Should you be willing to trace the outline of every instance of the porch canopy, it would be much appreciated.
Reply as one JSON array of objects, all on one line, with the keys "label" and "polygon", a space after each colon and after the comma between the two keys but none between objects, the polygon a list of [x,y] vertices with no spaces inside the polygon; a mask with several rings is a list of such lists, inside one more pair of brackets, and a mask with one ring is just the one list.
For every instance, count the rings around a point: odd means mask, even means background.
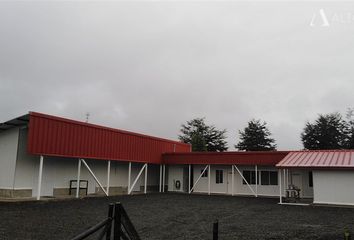
[{"label": "porch canopy", "polygon": [[288,155],[275,166],[282,168],[307,168],[330,169],[334,168],[339,169],[354,169],[354,150],[309,150],[305,151],[293,151],[287,154]]}]

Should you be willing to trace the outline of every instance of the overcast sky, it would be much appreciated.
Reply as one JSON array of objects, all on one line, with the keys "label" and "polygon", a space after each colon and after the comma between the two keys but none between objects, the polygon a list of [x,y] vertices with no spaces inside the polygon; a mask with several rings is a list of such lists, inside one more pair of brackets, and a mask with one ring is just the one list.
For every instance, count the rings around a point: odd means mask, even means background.
[{"label": "overcast sky", "polygon": [[84,121],[86,112],[90,113],[90,122],[176,140],[181,124],[196,117],[205,117],[207,122],[227,131],[230,151],[238,140],[238,130],[244,128],[251,118],[266,120],[280,150],[302,149],[300,134],[306,121],[313,121],[319,113],[344,112],[354,104],[354,2],[225,2],[94,2],[0,2],[0,123],[30,111],[37,111]]}]

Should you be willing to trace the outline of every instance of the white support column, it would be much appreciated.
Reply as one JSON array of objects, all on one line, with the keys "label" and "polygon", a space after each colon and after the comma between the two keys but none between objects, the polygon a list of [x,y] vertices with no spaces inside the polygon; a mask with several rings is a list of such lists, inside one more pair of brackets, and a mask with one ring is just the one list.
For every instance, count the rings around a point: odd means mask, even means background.
[{"label": "white support column", "polygon": [[255,165],[255,173],[256,187],[255,189],[256,197],[258,197],[258,167],[259,166]]},{"label": "white support column", "polygon": [[160,164],[160,169],[159,184],[159,191],[161,194],[162,190],[162,164]]},{"label": "white support column", "polygon": [[93,172],[84,159],[81,159],[82,162],[89,172],[101,189],[105,194],[107,196],[108,196],[107,192],[99,181],[98,179]]},{"label": "white support column", "polygon": [[111,161],[108,161],[107,170],[107,186],[106,188],[107,196],[109,196],[110,182],[110,175]]},{"label": "white support column", "polygon": [[38,181],[37,196],[37,200],[40,200],[41,192],[42,179],[43,167],[43,160],[44,158],[42,154],[40,157],[39,170]]},{"label": "white support column", "polygon": [[188,193],[190,193],[191,179],[191,164],[189,164],[188,179]]},{"label": "white support column", "polygon": [[81,159],[78,159],[78,166],[77,179],[77,183],[76,194],[76,198],[79,198],[80,190],[80,183],[81,167]]},{"label": "white support column", "polygon": [[283,169],[283,179],[284,189],[286,189],[286,171],[287,170]]},{"label": "white support column", "polygon": [[211,170],[210,165],[208,165],[208,195],[210,195],[211,191],[211,173],[210,168]]},{"label": "white support column", "polygon": [[145,173],[144,188],[144,192],[146,195],[147,191],[147,178],[148,174],[147,176],[148,172],[148,165],[146,162]]},{"label": "white support column", "polygon": [[288,188],[289,184],[289,171],[290,170],[286,169],[286,179],[287,179],[285,188]]},{"label": "white support column", "polygon": [[162,192],[165,192],[165,176],[166,168],[164,163],[163,165],[163,171],[162,186]]},{"label": "white support column", "polygon": [[238,172],[239,174],[246,183],[249,188],[256,197],[256,194],[254,190],[252,188],[248,182],[244,177],[243,175],[237,167],[236,165],[233,165]]},{"label": "white support column", "polygon": [[129,189],[131,188],[131,167],[132,163],[130,162],[129,161],[128,170],[128,191],[129,193]]},{"label": "white support column", "polygon": [[[147,164],[144,164],[137,176],[136,178],[129,189],[128,190],[128,195],[131,194],[132,191],[141,175],[143,171],[147,168]],[[147,179],[147,176],[146,177]]]},{"label": "white support column", "polygon": [[280,199],[279,204],[282,204],[282,180],[281,176],[282,178],[281,173],[281,169],[279,169],[278,172],[279,178],[278,176],[279,181],[278,179],[279,185],[279,197]]},{"label": "white support column", "polygon": [[232,174],[232,183],[231,184],[232,189],[231,193],[233,197],[234,195],[234,167],[232,164],[231,166],[232,172],[231,170]]}]

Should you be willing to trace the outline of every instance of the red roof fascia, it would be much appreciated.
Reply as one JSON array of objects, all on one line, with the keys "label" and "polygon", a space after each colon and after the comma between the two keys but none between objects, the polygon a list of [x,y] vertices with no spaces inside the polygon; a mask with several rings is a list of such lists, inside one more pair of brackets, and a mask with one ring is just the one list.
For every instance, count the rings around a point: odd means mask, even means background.
[{"label": "red roof fascia", "polygon": [[179,153],[167,153],[163,154],[163,162],[166,164],[211,164],[230,165],[234,164],[239,165],[263,165],[274,166],[284,158],[290,151],[253,151],[251,152],[201,152]]},{"label": "red roof fascia", "polygon": [[167,152],[190,152],[190,145],[179,142],[132,132],[72,120],[30,111],[29,130],[27,146],[27,150],[30,154],[65,157],[98,159],[109,160],[130,161],[161,164],[161,154]]}]

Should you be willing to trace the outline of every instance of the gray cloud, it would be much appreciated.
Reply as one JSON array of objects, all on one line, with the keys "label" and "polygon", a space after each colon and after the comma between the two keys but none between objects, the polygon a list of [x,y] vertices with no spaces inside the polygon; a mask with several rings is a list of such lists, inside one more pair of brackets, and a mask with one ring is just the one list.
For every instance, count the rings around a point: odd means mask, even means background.
[{"label": "gray cloud", "polygon": [[320,113],[343,111],[352,106],[354,96],[351,92],[354,87],[352,62],[354,54],[353,43],[354,22],[344,23],[332,22],[330,27],[321,27],[319,18],[314,28],[309,26],[313,14],[323,8],[328,16],[344,13],[354,13],[354,4],[347,2],[287,2],[119,2],[0,2],[0,122],[32,110],[83,120],[87,111],[91,113],[90,122],[176,139],[181,123],[193,118],[205,116],[208,122],[227,129],[230,148],[236,141],[237,131],[245,127],[250,118],[260,118],[267,121],[280,149],[301,149],[300,134],[306,120],[312,120]]}]

